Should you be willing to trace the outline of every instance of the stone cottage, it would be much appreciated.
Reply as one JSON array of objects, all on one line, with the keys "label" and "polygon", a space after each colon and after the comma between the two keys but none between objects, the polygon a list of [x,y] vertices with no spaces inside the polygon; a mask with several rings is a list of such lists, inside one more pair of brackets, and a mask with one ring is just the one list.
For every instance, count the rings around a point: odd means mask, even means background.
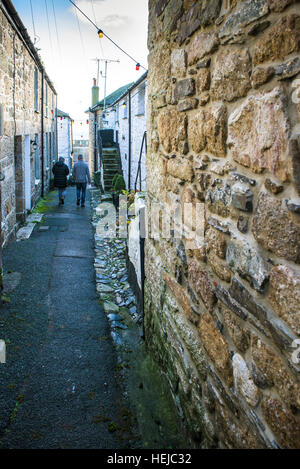
[{"label": "stone cottage", "polygon": [[[300,10],[298,1],[288,0],[158,0],[149,0],[149,33],[147,195],[149,231],[146,243],[145,327],[147,343],[165,373],[185,429],[194,447],[209,448],[300,448],[299,356],[300,332],[300,71]],[[197,208],[205,215],[197,223]],[[152,222],[156,213],[159,218],[154,228]],[[196,230],[202,232],[194,245]]]},{"label": "stone cottage", "polygon": [[[90,127],[90,153],[92,161],[94,161],[94,148],[98,149],[99,142],[96,138],[98,130],[111,130],[113,133],[113,138],[114,144],[118,146],[120,154],[122,171],[126,183],[126,187],[131,189],[146,190],[145,143],[144,135],[146,130],[147,85],[147,71],[135,82],[124,86],[120,88],[106,98],[106,106],[104,111],[104,100],[100,101],[89,110]],[[141,171],[138,171],[140,161]],[[94,167],[93,162],[90,169]]]},{"label": "stone cottage", "polygon": [[27,211],[33,208],[40,196],[43,196],[49,187],[52,162],[56,157],[57,153],[56,122],[56,106],[57,98],[55,89],[46,72],[39,56],[23,24],[10,0],[5,0],[0,3],[0,170],[5,178],[1,185],[1,202],[0,206],[1,228],[1,245],[5,245],[14,235],[19,222],[24,222]]}]

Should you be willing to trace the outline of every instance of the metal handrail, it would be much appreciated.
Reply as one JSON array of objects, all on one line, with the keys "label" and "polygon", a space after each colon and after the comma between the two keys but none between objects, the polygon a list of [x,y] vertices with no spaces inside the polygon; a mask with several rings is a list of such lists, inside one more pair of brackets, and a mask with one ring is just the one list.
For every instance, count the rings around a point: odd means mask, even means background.
[{"label": "metal handrail", "polygon": [[137,183],[139,176],[140,178],[140,191],[141,189],[142,184],[141,177],[141,163],[143,152],[144,142],[145,144],[145,153],[147,156],[147,131],[145,131],[143,135],[143,137],[140,152],[138,167],[135,183],[135,192],[137,188]]}]

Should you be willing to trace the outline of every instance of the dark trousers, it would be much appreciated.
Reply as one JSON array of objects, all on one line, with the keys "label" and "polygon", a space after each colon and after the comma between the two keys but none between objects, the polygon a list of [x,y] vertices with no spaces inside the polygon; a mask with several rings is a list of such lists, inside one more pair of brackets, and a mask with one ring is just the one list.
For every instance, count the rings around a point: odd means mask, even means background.
[{"label": "dark trousers", "polygon": [[86,193],[87,183],[76,183],[77,191],[77,200],[80,200],[81,198],[81,204],[84,204],[85,202]]}]

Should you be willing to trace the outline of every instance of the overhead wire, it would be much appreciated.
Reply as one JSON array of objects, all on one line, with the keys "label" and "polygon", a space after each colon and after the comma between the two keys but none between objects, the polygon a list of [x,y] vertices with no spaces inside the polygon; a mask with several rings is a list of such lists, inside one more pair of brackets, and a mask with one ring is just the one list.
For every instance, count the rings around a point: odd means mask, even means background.
[{"label": "overhead wire", "polygon": [[[91,0],[93,14],[94,16],[95,24],[97,23],[97,19],[94,6],[94,0]],[[102,42],[99,37],[99,42],[101,54],[102,54],[102,58],[104,58],[104,53],[103,49]]]},{"label": "overhead wire", "polygon": [[52,57],[53,62],[54,60],[54,52],[52,38],[49,19],[48,7],[47,0],[45,0],[45,4],[47,20],[48,28],[49,39],[51,51]]},{"label": "overhead wire", "polygon": [[83,37],[81,29],[79,20],[78,15],[76,10],[76,14],[77,24],[78,28],[81,42],[83,54],[83,55],[86,60],[86,53],[84,44]]},{"label": "overhead wire", "polygon": [[58,47],[60,57],[61,65],[62,63],[62,55],[60,42],[59,37],[57,23],[56,13],[55,10],[54,1],[52,0],[52,6],[54,18],[56,34],[57,41]]},{"label": "overhead wire", "polygon": [[34,36],[34,46],[38,41],[39,43],[39,36],[37,36],[35,26],[34,16],[32,4],[32,0],[30,0],[31,15],[32,19],[33,28]]},{"label": "overhead wire", "polygon": [[97,22],[97,18],[96,17],[94,5],[94,1],[92,0],[91,0],[93,13],[95,21],[96,24]]},{"label": "overhead wire", "polygon": [[72,0],[68,0],[76,7],[74,8],[78,9],[83,16],[97,29],[97,32],[101,31],[102,34],[120,50],[126,55],[133,61],[137,64],[139,64],[139,66],[145,70],[147,69],[142,65],[128,53],[111,38],[101,29],[97,26],[97,24],[92,21]]}]

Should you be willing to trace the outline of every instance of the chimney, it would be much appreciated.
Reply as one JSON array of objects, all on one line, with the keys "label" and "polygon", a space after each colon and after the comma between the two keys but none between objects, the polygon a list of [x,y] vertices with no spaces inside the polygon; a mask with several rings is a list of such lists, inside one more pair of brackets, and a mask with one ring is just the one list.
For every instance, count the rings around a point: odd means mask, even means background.
[{"label": "chimney", "polygon": [[97,85],[97,81],[94,77],[93,81],[92,94],[92,107],[98,103],[99,101],[99,87]]}]

